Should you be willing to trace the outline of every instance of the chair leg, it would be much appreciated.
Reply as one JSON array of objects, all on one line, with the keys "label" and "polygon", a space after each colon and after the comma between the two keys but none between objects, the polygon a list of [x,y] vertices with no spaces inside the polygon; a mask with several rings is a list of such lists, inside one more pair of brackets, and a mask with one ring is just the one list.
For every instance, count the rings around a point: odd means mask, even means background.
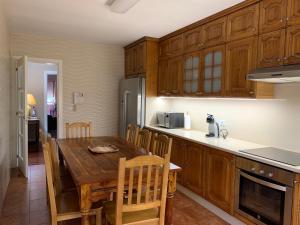
[{"label": "chair leg", "polygon": [[96,210],[96,225],[102,225],[102,208],[100,208]]}]

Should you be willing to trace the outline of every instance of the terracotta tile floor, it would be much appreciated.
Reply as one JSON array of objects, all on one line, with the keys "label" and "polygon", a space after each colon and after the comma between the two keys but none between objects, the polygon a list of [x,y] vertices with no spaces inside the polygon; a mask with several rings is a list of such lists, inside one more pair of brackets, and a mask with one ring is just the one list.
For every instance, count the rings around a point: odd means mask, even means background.
[{"label": "terracotta tile floor", "polygon": [[[12,171],[10,184],[9,185],[0,220],[0,225],[50,225],[50,216],[46,198],[46,192],[45,169],[43,164],[37,165],[29,165],[29,176],[28,180],[23,177],[21,173],[16,170]],[[174,215],[174,225],[226,225],[228,224],[218,217],[201,206],[178,191],[175,198]],[[63,224],[66,225],[80,225],[80,219]],[[36,158],[33,162],[39,162]]]}]

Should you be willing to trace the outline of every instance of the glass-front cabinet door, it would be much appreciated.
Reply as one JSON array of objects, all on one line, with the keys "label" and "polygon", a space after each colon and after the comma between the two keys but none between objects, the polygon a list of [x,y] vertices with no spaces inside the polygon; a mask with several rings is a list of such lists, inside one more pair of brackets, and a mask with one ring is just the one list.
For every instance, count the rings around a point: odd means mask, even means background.
[{"label": "glass-front cabinet door", "polygon": [[224,91],[225,89],[224,85],[225,77],[225,46],[221,45],[223,46],[219,46],[211,48],[205,49],[203,52],[203,62],[202,71],[203,95],[208,96],[220,96],[224,95]]},{"label": "glass-front cabinet door", "polygon": [[186,55],[184,59],[184,64],[183,85],[183,89],[184,95],[195,96],[193,95],[201,96],[202,94],[200,81],[201,59],[201,55],[198,51],[198,53],[194,53]]}]

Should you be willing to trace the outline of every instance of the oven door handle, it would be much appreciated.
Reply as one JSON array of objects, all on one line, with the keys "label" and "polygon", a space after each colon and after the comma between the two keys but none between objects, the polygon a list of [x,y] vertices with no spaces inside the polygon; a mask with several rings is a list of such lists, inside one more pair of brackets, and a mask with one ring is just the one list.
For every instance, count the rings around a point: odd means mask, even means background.
[{"label": "oven door handle", "polygon": [[240,175],[254,182],[262,185],[265,186],[278,190],[285,192],[286,192],[287,188],[284,186],[279,185],[266,181],[262,180],[247,174],[241,171],[240,170]]}]

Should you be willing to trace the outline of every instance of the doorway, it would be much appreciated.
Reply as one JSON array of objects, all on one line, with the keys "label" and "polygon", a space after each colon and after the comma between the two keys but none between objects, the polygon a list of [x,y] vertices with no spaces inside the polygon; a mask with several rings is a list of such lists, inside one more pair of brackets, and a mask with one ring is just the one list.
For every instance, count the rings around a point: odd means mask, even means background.
[{"label": "doorway", "polygon": [[[40,136],[41,130],[46,137],[49,133],[53,138],[62,137],[63,132],[62,113],[62,61],[58,60],[26,57],[22,57],[22,59],[17,59],[16,88],[16,99],[17,115],[19,119],[15,121],[16,127],[16,165],[21,170],[26,178],[28,175],[28,164],[33,165],[43,163],[41,140]],[[24,121],[24,123],[17,122],[19,121]],[[21,62],[23,66],[19,66]],[[22,81],[20,84],[20,77]],[[23,114],[19,112],[24,112]]]}]

